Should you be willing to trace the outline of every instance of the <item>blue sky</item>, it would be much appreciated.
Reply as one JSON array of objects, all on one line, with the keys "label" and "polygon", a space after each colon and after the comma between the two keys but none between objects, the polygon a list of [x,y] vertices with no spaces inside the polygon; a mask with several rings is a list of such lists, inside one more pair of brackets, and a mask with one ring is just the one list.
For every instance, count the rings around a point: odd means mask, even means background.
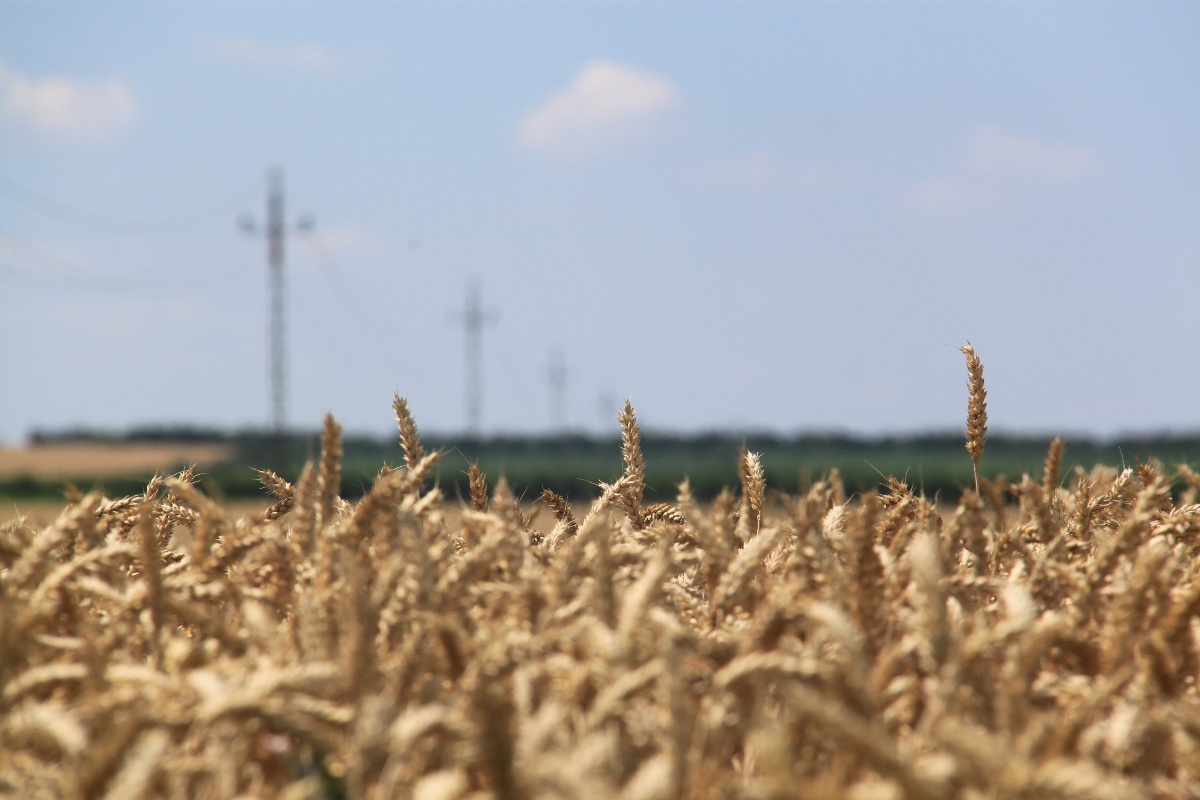
[{"label": "blue sky", "polygon": [[1200,314],[1200,5],[1192,3],[997,3],[303,4],[243,3],[2,4],[0,16],[0,441],[17,442],[34,428],[184,423],[233,427],[265,424],[268,415],[266,246],[236,226],[245,212],[263,220],[267,168],[284,168],[289,223],[311,212],[316,230],[287,240],[288,421],[311,428],[330,410],[353,431],[389,432],[393,391],[408,397],[422,429],[452,432],[466,425],[464,333],[456,318],[475,279],[493,319],[485,332],[484,431],[545,432],[554,422],[548,368],[555,351],[565,360],[568,423],[585,431],[614,431],[618,402],[630,396],[646,428],[891,432],[959,429],[965,414],[965,367],[956,347],[970,340],[984,360],[993,430],[1099,434],[1200,428]]}]

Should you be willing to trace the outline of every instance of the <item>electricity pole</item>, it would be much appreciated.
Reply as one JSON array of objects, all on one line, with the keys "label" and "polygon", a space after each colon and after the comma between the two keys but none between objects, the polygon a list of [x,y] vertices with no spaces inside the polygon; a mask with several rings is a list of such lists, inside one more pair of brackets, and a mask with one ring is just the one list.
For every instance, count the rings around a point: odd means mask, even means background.
[{"label": "electricity pole", "polygon": [[[272,166],[267,175],[268,184],[265,234],[267,242],[269,299],[269,343],[270,423],[279,457],[286,428],[286,414],[287,408],[286,389],[284,292],[285,241],[289,232],[285,221],[283,175],[282,168]],[[253,216],[246,214],[240,219],[240,226],[245,233],[257,236],[258,230]],[[303,233],[312,229],[314,223],[311,215],[303,215],[298,221],[295,231]]]},{"label": "electricity pole", "polygon": [[565,434],[567,430],[567,413],[566,394],[567,370],[562,350],[553,350],[550,354],[550,359],[547,374],[550,390],[551,424],[553,431],[560,434]]},{"label": "electricity pole", "polygon": [[479,439],[482,429],[483,365],[482,361],[483,341],[483,329],[486,324],[496,321],[494,315],[483,309],[478,282],[475,278],[467,286],[465,310],[459,315],[459,320],[463,324],[466,336],[466,364],[467,370],[466,385],[467,433],[470,438]]}]

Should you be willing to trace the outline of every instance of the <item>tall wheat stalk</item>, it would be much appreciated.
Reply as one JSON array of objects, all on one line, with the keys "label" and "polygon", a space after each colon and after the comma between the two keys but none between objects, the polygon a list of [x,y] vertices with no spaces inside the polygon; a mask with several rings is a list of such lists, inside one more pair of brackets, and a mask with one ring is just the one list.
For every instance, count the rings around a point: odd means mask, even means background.
[{"label": "tall wheat stalk", "polygon": [[966,358],[968,373],[968,386],[969,392],[965,447],[972,459],[976,494],[979,490],[978,466],[983,453],[986,439],[987,425],[986,391],[984,383],[983,368],[980,358],[971,344],[967,343],[960,349]]}]

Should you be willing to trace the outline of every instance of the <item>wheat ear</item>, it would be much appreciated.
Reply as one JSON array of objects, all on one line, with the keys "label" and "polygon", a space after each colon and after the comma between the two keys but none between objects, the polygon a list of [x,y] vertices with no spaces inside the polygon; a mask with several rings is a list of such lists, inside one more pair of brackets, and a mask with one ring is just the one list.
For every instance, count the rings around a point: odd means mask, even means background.
[{"label": "wheat ear", "polygon": [[256,470],[260,483],[278,499],[260,517],[265,521],[271,521],[277,519],[290,511],[294,504],[296,490],[294,486],[276,473],[269,470]]},{"label": "wheat ear", "polygon": [[736,534],[742,542],[747,542],[757,534],[760,526],[764,501],[765,487],[764,471],[761,462],[760,455],[743,449],[739,461],[739,469],[742,487],[742,495]]},{"label": "wheat ear", "polygon": [[318,475],[318,501],[319,525],[324,526],[332,524],[340,490],[343,449],[342,429],[330,412],[325,418],[322,439],[322,453]]},{"label": "wheat ear", "polygon": [[969,379],[968,380],[969,394],[966,436],[966,448],[972,459],[976,493],[979,491],[978,465],[985,446],[987,427],[986,392],[981,361],[973,346],[968,343],[960,348],[966,358]]},{"label": "wheat ear", "polygon": [[488,490],[486,478],[476,461],[469,464],[468,477],[472,510],[485,513],[488,509]]},{"label": "wheat ear", "polygon": [[1048,502],[1052,499],[1059,486],[1064,449],[1064,445],[1061,437],[1056,437],[1049,446],[1045,462],[1043,480],[1043,488]]},{"label": "wheat ear", "polygon": [[566,499],[549,489],[543,489],[541,499],[551,510],[558,522],[550,538],[552,545],[556,546],[563,540],[573,537],[578,531],[578,524]]},{"label": "wheat ear", "polygon": [[621,496],[622,504],[627,515],[635,528],[641,528],[643,523],[641,506],[644,490],[645,465],[641,445],[640,428],[636,419],[636,414],[628,398],[618,416],[622,434],[622,454],[625,467],[624,477],[627,481]]},{"label": "wheat ear", "polygon": [[424,455],[424,449],[419,438],[417,426],[406,399],[397,394],[394,398],[393,405],[402,447],[405,455],[406,466],[411,470],[420,462]]}]

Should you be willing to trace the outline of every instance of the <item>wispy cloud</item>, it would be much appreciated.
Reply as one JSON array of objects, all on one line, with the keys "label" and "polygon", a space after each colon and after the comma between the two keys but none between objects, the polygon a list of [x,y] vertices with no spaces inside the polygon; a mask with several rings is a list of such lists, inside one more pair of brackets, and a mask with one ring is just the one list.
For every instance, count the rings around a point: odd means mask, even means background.
[{"label": "wispy cloud", "polygon": [[230,36],[204,42],[200,50],[210,58],[243,66],[286,71],[315,72],[336,72],[346,68],[347,62],[342,56],[330,49],[319,44],[307,43],[284,45],[266,43],[248,36]]},{"label": "wispy cloud", "polygon": [[396,254],[393,249],[384,239],[367,229],[350,223],[339,223],[326,227],[316,229],[311,236],[314,243],[324,255],[335,255],[340,263],[348,264],[385,262],[394,259]]},{"label": "wispy cloud", "polygon": [[87,81],[60,76],[32,77],[23,75],[0,63],[0,123],[42,137],[71,142],[106,140],[120,134],[132,125],[138,115],[138,106],[132,86],[118,79]]},{"label": "wispy cloud", "polygon": [[1093,150],[1084,146],[1047,143],[1005,132],[992,127],[981,127],[973,133],[965,158],[966,168],[980,175],[1006,180],[1053,183],[1078,180],[1090,176],[1096,168],[1096,157]]},{"label": "wispy cloud", "polygon": [[1071,184],[1085,179],[1097,172],[1098,160],[1094,150],[1082,145],[1045,142],[984,125],[974,130],[953,168],[943,174],[934,176],[913,187],[900,197],[901,204],[908,209],[927,215],[973,213],[996,207],[1012,196],[1029,187]]},{"label": "wispy cloud", "polygon": [[706,182],[721,187],[750,190],[755,190],[768,188],[779,179],[779,167],[772,155],[764,151],[755,151],[735,156],[717,159],[701,167],[701,176]]},{"label": "wispy cloud", "polygon": [[906,192],[901,196],[901,205],[911,211],[931,215],[952,215],[976,213],[995,206],[999,203],[1001,193],[997,187],[985,181],[974,180],[961,176],[937,176],[924,181]]},{"label": "wispy cloud", "polygon": [[802,191],[825,191],[843,187],[854,179],[847,171],[822,163],[790,164],[782,162],[769,152],[762,150],[755,150],[734,156],[715,159],[704,164],[698,170],[699,179],[708,185],[723,188],[750,191],[776,189]]},{"label": "wispy cloud", "polygon": [[583,67],[567,88],[551,96],[526,116],[519,125],[516,137],[519,144],[531,153],[561,159],[586,158],[605,154],[652,139],[661,134],[670,118],[684,105],[681,93],[671,80],[632,67],[605,61],[593,61]]}]

